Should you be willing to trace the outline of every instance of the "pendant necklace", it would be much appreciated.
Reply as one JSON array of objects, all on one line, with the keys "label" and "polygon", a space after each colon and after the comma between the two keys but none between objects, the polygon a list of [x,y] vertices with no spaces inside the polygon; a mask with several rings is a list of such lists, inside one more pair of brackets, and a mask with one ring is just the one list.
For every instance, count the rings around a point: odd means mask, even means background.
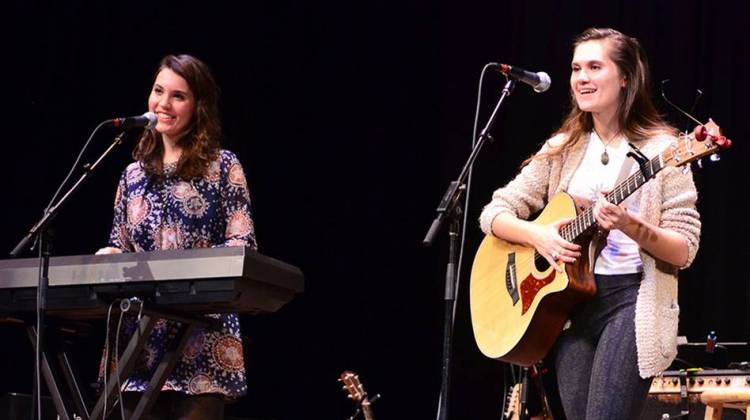
[{"label": "pendant necklace", "polygon": [[610,138],[610,140],[605,143],[597,133],[597,135],[600,139],[604,145],[604,150],[600,158],[602,164],[606,166],[609,162],[609,155],[607,150],[608,146],[617,136],[617,134],[616,134]]},{"label": "pendant necklace", "polygon": [[601,162],[603,165],[607,165],[609,162],[609,155],[608,155],[606,146],[605,144],[605,149],[601,156]]}]

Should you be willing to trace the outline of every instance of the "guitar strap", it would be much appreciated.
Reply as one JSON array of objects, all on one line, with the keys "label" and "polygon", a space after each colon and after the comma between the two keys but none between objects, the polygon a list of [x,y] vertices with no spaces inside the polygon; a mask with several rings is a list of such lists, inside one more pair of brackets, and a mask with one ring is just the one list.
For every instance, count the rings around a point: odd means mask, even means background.
[{"label": "guitar strap", "polygon": [[628,156],[624,161],[617,179],[616,180],[614,186],[616,186],[623,182],[630,174],[634,165],[637,162],[633,158]]},{"label": "guitar strap", "polygon": [[[594,234],[590,243],[588,252],[589,256],[589,270],[593,273],[596,260],[599,254],[606,244],[608,233],[600,230],[597,230]],[[630,174],[634,165],[637,162],[632,157],[627,157],[623,163],[617,178],[614,184],[616,186],[623,182]]]}]

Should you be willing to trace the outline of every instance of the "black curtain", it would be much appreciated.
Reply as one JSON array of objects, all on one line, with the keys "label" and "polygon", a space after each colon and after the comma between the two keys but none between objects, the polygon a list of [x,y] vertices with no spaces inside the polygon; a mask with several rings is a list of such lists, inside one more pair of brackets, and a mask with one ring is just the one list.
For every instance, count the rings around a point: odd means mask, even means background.
[{"label": "black curtain", "polygon": [[[241,318],[246,339],[249,395],[230,407],[232,415],[249,418],[347,418],[353,407],[335,381],[344,368],[357,371],[369,392],[383,394],[375,406],[376,418],[434,418],[440,382],[443,283],[447,249],[445,231],[433,249],[420,246],[447,182],[455,178],[469,153],[479,71],[486,62],[499,61],[549,73],[554,81],[548,93],[537,94],[521,84],[506,104],[493,131],[496,140],[486,146],[475,165],[464,266],[456,320],[451,401],[452,418],[498,419],[502,403],[504,365],[482,357],[473,341],[468,306],[469,266],[482,236],[475,221],[494,188],[506,183],[558,125],[568,108],[568,80],[572,38],[589,26],[610,26],[640,39],[649,55],[654,82],[669,78],[669,99],[689,108],[697,88],[704,93],[694,113],[703,121],[712,116],[735,143],[719,162],[695,171],[703,225],[701,251],[692,267],[680,275],[681,334],[696,342],[715,329],[720,341],[743,341],[748,336],[748,248],[742,194],[750,190],[741,159],[750,155],[745,142],[749,130],[741,122],[748,110],[744,99],[750,79],[746,28],[747,2],[562,1],[558,2],[313,2],[285,0],[261,2],[14,2],[5,7],[9,25],[4,26],[5,180],[0,248],[9,252],[40,214],[90,132],[100,120],[143,113],[157,62],[166,53],[192,53],[210,64],[221,86],[225,146],[239,155],[249,178],[260,252],[299,266],[306,274],[306,291],[277,314]],[[117,178],[129,160],[134,139],[116,152],[55,220],[54,255],[87,254],[106,244]],[[32,373],[31,348],[17,329],[4,326],[1,359],[8,374],[0,390],[30,392]],[[94,381],[104,326],[95,324],[89,336],[78,338],[78,362],[87,382]],[[492,73],[485,81],[480,124],[488,118],[504,79]],[[693,126],[658,99],[662,111],[678,128]],[[94,159],[116,133],[102,132],[87,159]],[[727,358],[746,361],[748,354],[740,347]]]}]

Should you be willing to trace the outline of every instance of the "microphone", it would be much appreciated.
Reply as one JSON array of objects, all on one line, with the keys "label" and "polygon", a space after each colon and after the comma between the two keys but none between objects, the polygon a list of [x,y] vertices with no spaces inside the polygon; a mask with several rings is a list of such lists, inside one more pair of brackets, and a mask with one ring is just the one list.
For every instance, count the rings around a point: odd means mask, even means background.
[{"label": "microphone", "polygon": [[548,74],[544,72],[533,73],[520,68],[501,63],[496,65],[497,70],[510,78],[524,83],[529,85],[538,93],[544,92],[550,88],[551,80]]},{"label": "microphone", "polygon": [[138,116],[119,118],[115,118],[108,121],[108,125],[125,130],[136,128],[143,128],[150,129],[156,126],[157,120],[156,114],[152,112],[147,112],[140,116]]}]

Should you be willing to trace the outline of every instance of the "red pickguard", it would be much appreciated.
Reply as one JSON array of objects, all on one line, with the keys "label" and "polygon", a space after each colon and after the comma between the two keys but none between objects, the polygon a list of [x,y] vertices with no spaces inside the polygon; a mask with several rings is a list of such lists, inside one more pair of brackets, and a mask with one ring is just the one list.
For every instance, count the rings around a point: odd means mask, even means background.
[{"label": "red pickguard", "polygon": [[552,270],[548,276],[540,279],[536,278],[531,274],[522,280],[520,287],[522,304],[522,315],[527,312],[539,291],[554,280],[556,271]]}]

